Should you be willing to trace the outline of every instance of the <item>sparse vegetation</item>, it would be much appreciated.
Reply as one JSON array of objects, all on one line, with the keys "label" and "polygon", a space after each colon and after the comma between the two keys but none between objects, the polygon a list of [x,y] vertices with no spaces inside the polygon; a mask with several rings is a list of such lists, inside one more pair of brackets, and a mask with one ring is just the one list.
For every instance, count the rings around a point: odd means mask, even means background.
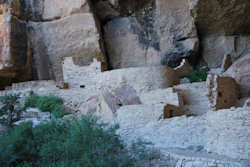
[{"label": "sparse vegetation", "polygon": [[20,106],[20,100],[19,102],[20,96],[21,95],[15,94],[13,94],[2,96],[0,98],[0,102],[2,105],[2,107],[0,109],[0,123],[8,127],[12,127],[14,122],[19,120],[21,116],[21,113],[26,110],[24,108]]},{"label": "sparse vegetation", "polygon": [[199,70],[195,70],[191,73],[187,77],[191,83],[195,82],[199,82],[206,81],[207,76],[207,72],[203,69],[197,69]]},{"label": "sparse vegetation", "polygon": [[56,118],[61,118],[66,114],[63,102],[63,99],[59,97],[52,95],[48,95],[42,96],[34,94],[26,98],[25,102],[25,106],[26,108],[30,107],[34,107],[39,109],[43,112],[49,112]]},{"label": "sparse vegetation", "polygon": [[128,153],[128,152],[119,136],[115,132],[118,126],[109,126],[106,124],[100,123],[95,117],[85,116],[78,120],[69,121],[57,119],[50,122],[44,123],[32,128],[32,122],[25,123],[15,128],[4,136],[0,136],[0,163],[2,167],[70,167],[68,166],[77,167],[115,167],[142,166],[144,160],[150,160],[154,156],[145,150],[145,145],[138,143],[133,145],[132,149],[132,153]]}]

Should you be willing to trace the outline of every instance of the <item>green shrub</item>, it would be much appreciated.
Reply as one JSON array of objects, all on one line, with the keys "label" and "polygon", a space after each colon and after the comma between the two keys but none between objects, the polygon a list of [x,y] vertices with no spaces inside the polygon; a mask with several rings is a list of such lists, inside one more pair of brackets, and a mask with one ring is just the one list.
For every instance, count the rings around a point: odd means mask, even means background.
[{"label": "green shrub", "polygon": [[191,83],[195,82],[199,82],[206,81],[207,76],[207,72],[203,69],[199,69],[197,70],[193,70],[195,71],[191,72],[191,74],[187,76],[187,77]]},{"label": "green shrub", "polygon": [[0,123],[9,127],[10,127],[14,126],[12,125],[15,121],[19,120],[22,112],[26,110],[24,108],[20,106],[20,100],[19,102],[20,96],[21,95],[15,94],[8,94],[10,95],[1,96],[0,99],[0,103],[2,103],[2,107],[0,109]]},{"label": "green shrub", "polygon": [[77,167],[124,167],[133,166],[141,160],[142,161],[150,157],[140,156],[141,155],[147,155],[142,147],[139,148],[135,145],[133,145],[133,150],[136,150],[136,157],[129,154],[120,138],[115,132],[118,127],[116,126],[110,126],[101,123],[97,123],[97,119],[93,117],[82,117],[81,119],[72,121],[62,120],[54,120],[50,122],[44,123],[33,128],[31,123],[25,123],[20,125],[4,136],[0,136],[0,161],[1,167],[53,167],[70,167],[68,166]]},{"label": "green shrub", "polygon": [[63,100],[59,97],[51,95],[41,96],[35,94],[26,98],[25,103],[25,107],[35,107],[39,109],[44,112],[48,112],[52,113],[52,115],[56,118],[61,118],[66,114],[63,102]]}]

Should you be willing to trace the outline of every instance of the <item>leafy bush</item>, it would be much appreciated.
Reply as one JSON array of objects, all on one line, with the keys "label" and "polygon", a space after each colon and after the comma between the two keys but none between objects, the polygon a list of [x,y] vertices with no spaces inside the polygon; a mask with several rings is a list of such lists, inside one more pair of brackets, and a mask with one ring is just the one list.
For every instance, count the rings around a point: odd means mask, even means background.
[{"label": "leafy bush", "polygon": [[10,95],[1,96],[0,99],[0,103],[2,103],[2,106],[0,110],[0,123],[9,127],[12,127],[14,122],[20,119],[21,113],[26,110],[24,108],[20,106],[20,100],[19,102],[20,96],[21,95],[15,94],[8,94]]},{"label": "leafy bush", "polygon": [[54,117],[57,118],[61,118],[66,114],[64,106],[63,101],[60,97],[54,96],[53,95],[41,96],[35,94],[26,98],[25,103],[25,107],[35,107],[39,109],[44,112],[51,112]]},{"label": "leafy bush", "polygon": [[136,162],[144,160],[152,157],[142,156],[139,155],[147,155],[143,147],[137,148],[139,147],[133,144],[133,150],[137,150],[135,158],[126,150],[119,136],[115,132],[118,126],[108,126],[107,124],[97,123],[97,118],[86,116],[78,120],[69,121],[65,120],[55,120],[33,127],[31,122],[22,124],[14,129],[5,136],[0,136],[0,163],[2,167],[49,167],[51,166],[56,167],[67,167],[71,166],[76,167],[123,167],[134,166]]},{"label": "leafy bush", "polygon": [[203,69],[199,69],[197,70],[193,70],[195,71],[191,72],[191,74],[187,76],[187,77],[191,83],[195,82],[199,82],[206,81],[207,76],[207,72]]}]

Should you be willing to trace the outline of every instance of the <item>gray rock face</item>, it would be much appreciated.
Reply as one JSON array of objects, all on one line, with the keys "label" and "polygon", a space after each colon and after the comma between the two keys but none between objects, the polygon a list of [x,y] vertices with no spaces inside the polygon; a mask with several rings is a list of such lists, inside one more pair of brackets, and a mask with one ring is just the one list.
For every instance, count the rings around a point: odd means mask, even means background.
[{"label": "gray rock face", "polygon": [[[112,68],[120,68],[161,64],[166,64],[170,66],[177,66],[180,62],[181,58],[188,58],[193,65],[198,61],[197,53],[199,52],[199,42],[202,56],[209,67],[219,67],[222,63],[223,55],[228,53],[232,55],[234,60],[243,55],[249,52],[248,40],[250,21],[248,17],[250,9],[250,3],[246,0],[237,1],[232,0],[225,2],[219,2],[216,0],[209,1],[203,0],[183,0],[179,1],[175,0],[168,1],[158,0],[130,1],[121,1],[113,0],[105,3],[110,7],[97,11],[103,21],[103,14],[107,13],[103,22],[104,31],[106,46]],[[199,33],[199,38],[198,40],[197,30]]]},{"label": "gray rock face", "polygon": [[239,58],[243,56],[244,56],[250,52],[250,37],[248,36],[225,36],[221,35],[217,36],[214,35],[210,36],[202,37],[201,41],[202,49],[202,54],[203,58],[208,65],[208,66],[212,68],[216,68],[221,66],[223,62],[223,56],[226,54],[230,54],[233,62],[237,60]]},{"label": "gray rock face", "polygon": [[177,66],[183,58],[189,59],[191,63],[195,62],[196,56],[199,46],[199,41],[197,37],[197,34],[193,19],[189,13],[188,1],[185,0],[181,1],[165,1],[157,0],[155,1],[142,1],[145,3],[139,4],[130,2],[132,7],[137,5],[141,6],[136,9],[128,10],[134,14],[126,17],[121,14],[122,18],[116,18],[108,22],[104,26],[104,38],[108,55],[112,68],[120,68],[164,64],[162,65]]},{"label": "gray rock face", "polygon": [[221,66],[223,58],[223,55],[228,54],[232,55],[233,61],[249,52],[249,48],[250,21],[249,17],[247,17],[250,13],[250,2],[247,0],[242,0],[238,1],[232,0],[225,1],[209,0],[211,1],[203,0],[190,0],[190,9],[195,21],[198,31],[200,35],[201,43],[201,49],[202,56],[209,67],[215,68]]},{"label": "gray rock face", "polygon": [[198,51],[199,45],[199,41],[197,37],[197,33],[193,18],[190,14],[189,8],[189,4],[188,0],[180,0],[182,1],[176,0],[155,0],[156,7],[155,26],[160,42],[160,51],[162,59],[162,63],[172,66],[176,66],[180,63],[183,58],[189,59],[189,62],[193,64],[195,63],[196,55]]},{"label": "gray rock face", "polygon": [[189,4],[191,9],[192,15],[195,19],[196,24],[200,34],[205,35],[232,35],[239,34],[246,35],[250,34],[250,28],[249,30],[250,22],[250,18],[248,17],[250,13],[249,8],[250,10],[250,4],[248,0],[239,0],[237,1],[233,0],[229,0],[225,1],[225,0],[220,1],[214,0],[206,1],[208,0],[190,0]]},{"label": "gray rock face", "polygon": [[[161,59],[159,54],[158,49],[157,39],[151,39],[156,44],[150,44],[150,41],[148,41],[141,36],[145,32],[142,26],[140,28],[140,24],[136,18],[132,17],[125,17],[121,18],[117,18],[107,23],[104,27],[104,37],[106,49],[109,56],[110,66],[115,69],[121,68],[134,67],[144,66],[151,65],[161,65]],[[146,36],[143,37],[147,38]],[[155,45],[156,47],[152,46]]]}]

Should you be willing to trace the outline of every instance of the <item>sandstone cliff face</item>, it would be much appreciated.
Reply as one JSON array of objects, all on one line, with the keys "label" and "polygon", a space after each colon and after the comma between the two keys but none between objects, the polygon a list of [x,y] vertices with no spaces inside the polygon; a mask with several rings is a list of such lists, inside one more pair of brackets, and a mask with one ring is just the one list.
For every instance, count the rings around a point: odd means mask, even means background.
[{"label": "sandstone cliff face", "polygon": [[0,1],[0,82],[0,88],[13,82],[19,82],[28,80],[32,78],[31,73],[31,62],[30,45],[28,37],[27,25],[25,21],[20,20],[18,17],[20,12],[18,8],[20,4],[15,4],[14,1],[10,2]]},{"label": "sandstone cliff face", "polygon": [[31,0],[9,0],[0,2],[0,64],[1,68],[0,77],[3,78],[1,82],[1,86],[7,85],[13,82],[18,82],[33,79],[49,79],[62,80],[62,62],[65,57],[73,57],[76,64],[81,65],[88,65],[94,58],[101,62],[103,70],[107,68],[107,64],[100,33],[99,32],[99,24],[94,15],[91,11],[89,3],[85,0],[64,1],[58,0],[43,0],[39,1]]},{"label": "sandstone cliff face", "polygon": [[[154,65],[162,65],[177,66],[182,59],[183,58],[187,58],[194,64],[198,54],[199,43],[195,26],[194,21],[189,12],[188,4],[187,0],[178,1],[146,0],[142,1],[121,1],[112,3],[116,5],[112,8],[110,4],[106,3],[104,5],[103,1],[96,1],[94,4],[97,9],[102,9],[96,11],[98,16],[100,17],[103,23],[105,43],[110,62],[111,68],[119,68]],[[99,6],[107,6],[102,8]],[[103,13],[107,15],[103,17]]]},{"label": "sandstone cliff face", "polygon": [[130,66],[143,66],[148,65],[163,64],[171,66],[177,66],[180,62],[182,58],[187,58],[194,65],[199,62],[213,68],[220,67],[224,54],[229,53],[232,55],[233,61],[249,53],[249,32],[250,22],[249,17],[250,2],[246,0],[234,1],[235,0],[225,1],[221,1],[213,0],[209,1],[203,0],[158,0],[128,1],[111,0],[107,1],[99,0],[95,0],[94,4],[96,8],[96,12],[103,24],[104,30],[104,36],[107,52],[110,59],[111,68],[122,68]]},{"label": "sandstone cliff face", "polygon": [[201,43],[201,55],[204,60],[208,65],[210,67],[219,67],[221,64],[223,59],[223,55],[228,53],[232,55],[233,61],[249,53],[250,47],[249,39],[250,29],[250,18],[248,17],[250,13],[250,2],[247,0],[236,0],[238,1],[230,0],[221,0],[223,1],[212,0],[208,1],[204,0],[190,0],[190,7],[191,15],[194,17],[196,26],[198,30]]},{"label": "sandstone cliff face", "polygon": [[231,54],[233,62],[250,52],[250,21],[249,17],[250,11],[250,2],[247,0],[224,0],[220,1],[216,0],[102,0],[42,0],[38,1],[34,0],[0,0],[0,77],[1,81],[0,85],[4,86],[10,83],[33,79],[49,79],[62,80],[62,63],[65,57],[73,57],[74,63],[81,66],[88,65],[95,59],[101,62],[102,66],[102,70],[132,67],[146,66],[167,65],[173,67],[178,66],[182,59],[186,57],[192,65],[206,65],[213,68],[218,67],[222,64],[224,54]]},{"label": "sandstone cliff face", "polygon": [[66,1],[56,0],[53,1],[49,0],[44,0],[38,9],[43,9],[38,11],[37,9],[31,10],[35,13],[39,13],[40,17],[38,21],[34,20],[28,22],[29,29],[29,33],[33,50],[33,56],[38,79],[50,79],[52,78],[58,81],[63,79],[62,72],[62,62],[65,57],[73,57],[77,65],[89,65],[93,60],[95,58],[102,63],[103,70],[107,67],[106,57],[105,57],[100,34],[99,31],[98,21],[94,18],[94,14],[91,12],[89,3],[85,0]]}]

